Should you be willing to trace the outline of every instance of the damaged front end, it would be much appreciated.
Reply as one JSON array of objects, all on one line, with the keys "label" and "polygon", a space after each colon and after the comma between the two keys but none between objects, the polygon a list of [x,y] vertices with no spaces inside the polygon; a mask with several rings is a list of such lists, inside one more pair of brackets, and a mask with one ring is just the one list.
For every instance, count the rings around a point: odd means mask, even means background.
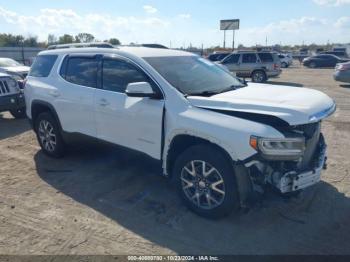
[{"label": "damaged front end", "polygon": [[284,135],[285,139],[276,140],[270,139],[264,139],[252,137],[251,142],[251,146],[255,148],[258,152],[255,156],[244,162],[243,165],[251,180],[254,191],[263,191],[265,186],[269,184],[276,188],[282,193],[287,193],[297,191],[315,184],[321,180],[321,170],[326,167],[326,146],[324,138],[321,132],[321,122],[308,124],[290,127],[288,129],[280,130]]}]

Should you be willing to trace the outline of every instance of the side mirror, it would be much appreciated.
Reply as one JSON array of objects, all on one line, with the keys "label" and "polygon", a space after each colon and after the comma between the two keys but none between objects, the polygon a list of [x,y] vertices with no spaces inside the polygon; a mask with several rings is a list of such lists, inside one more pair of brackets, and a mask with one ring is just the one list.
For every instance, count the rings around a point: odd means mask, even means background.
[{"label": "side mirror", "polygon": [[156,94],[153,90],[151,86],[148,82],[137,82],[133,83],[130,83],[128,84],[125,92],[126,92],[127,96],[132,97],[151,97],[151,98],[156,96]]}]

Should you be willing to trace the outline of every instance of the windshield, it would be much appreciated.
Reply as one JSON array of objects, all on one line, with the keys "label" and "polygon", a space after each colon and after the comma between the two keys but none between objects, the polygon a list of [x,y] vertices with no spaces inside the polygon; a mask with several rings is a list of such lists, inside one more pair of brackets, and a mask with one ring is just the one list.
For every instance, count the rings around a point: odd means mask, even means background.
[{"label": "windshield", "polygon": [[154,68],[173,86],[186,95],[210,95],[227,91],[244,86],[241,82],[222,67],[207,60],[196,56],[174,56],[170,57],[149,57],[143,58]]},{"label": "windshield", "polygon": [[0,67],[10,67],[21,66],[21,64],[14,60],[9,58],[0,58]]}]

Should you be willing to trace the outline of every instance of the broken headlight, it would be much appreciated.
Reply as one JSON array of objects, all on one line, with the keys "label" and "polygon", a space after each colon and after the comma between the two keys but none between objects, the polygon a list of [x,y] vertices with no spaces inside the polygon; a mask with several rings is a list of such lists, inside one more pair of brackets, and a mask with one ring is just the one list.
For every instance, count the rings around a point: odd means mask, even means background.
[{"label": "broken headlight", "polygon": [[259,152],[264,159],[271,160],[286,160],[284,161],[290,160],[290,161],[294,160],[298,160],[304,154],[305,146],[305,137],[279,138],[266,138],[251,136],[250,140],[250,144],[253,148]]}]

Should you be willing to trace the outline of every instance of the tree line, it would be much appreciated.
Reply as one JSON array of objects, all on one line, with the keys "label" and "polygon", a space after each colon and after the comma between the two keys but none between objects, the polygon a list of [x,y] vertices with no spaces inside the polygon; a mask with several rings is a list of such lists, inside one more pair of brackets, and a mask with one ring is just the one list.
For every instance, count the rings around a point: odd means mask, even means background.
[{"label": "tree line", "polygon": [[[0,36],[0,47],[40,47],[45,48],[49,45],[58,44],[79,43],[100,42],[100,41],[95,38],[95,36],[89,33],[80,33],[76,35],[65,34],[61,36],[56,36],[52,34],[48,35],[47,41],[39,41],[37,36],[30,36],[26,37],[22,35],[17,35],[1,33]],[[122,43],[116,38],[112,38],[102,41],[109,43],[113,45],[119,45]]]}]

